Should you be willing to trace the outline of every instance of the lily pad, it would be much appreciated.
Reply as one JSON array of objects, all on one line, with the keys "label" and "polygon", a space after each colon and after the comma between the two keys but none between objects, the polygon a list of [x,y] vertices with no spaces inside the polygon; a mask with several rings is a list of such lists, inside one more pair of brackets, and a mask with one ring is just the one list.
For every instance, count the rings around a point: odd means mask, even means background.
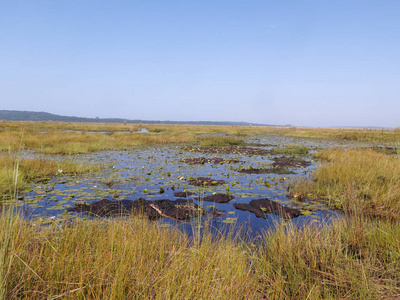
[{"label": "lily pad", "polygon": [[227,224],[234,223],[237,221],[237,218],[231,218],[229,217],[222,221],[224,223],[229,223]]}]

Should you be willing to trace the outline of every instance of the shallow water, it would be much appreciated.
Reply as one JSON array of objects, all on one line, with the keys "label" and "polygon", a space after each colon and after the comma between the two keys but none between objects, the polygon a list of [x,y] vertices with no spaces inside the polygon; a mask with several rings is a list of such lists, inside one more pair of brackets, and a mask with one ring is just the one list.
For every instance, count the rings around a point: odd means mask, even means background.
[{"label": "shallow water", "polygon": [[[291,169],[296,174],[251,174],[239,173],[238,169],[252,167],[256,168],[267,167],[272,163],[272,159],[281,155],[258,155],[212,154],[185,151],[182,147],[164,146],[124,151],[108,151],[73,157],[79,161],[87,161],[106,165],[105,169],[99,173],[77,176],[65,176],[62,171],[45,183],[37,183],[23,193],[23,200],[17,204],[25,216],[40,224],[51,222],[51,219],[66,220],[76,217],[77,213],[67,212],[66,209],[83,202],[89,204],[102,199],[117,201],[137,199],[141,197],[150,200],[166,199],[175,200],[174,193],[186,190],[195,193],[188,198],[208,210],[214,207],[225,214],[219,217],[202,216],[201,221],[197,218],[190,220],[190,224],[177,224],[191,234],[195,225],[202,224],[207,218],[215,230],[221,230],[233,223],[236,228],[242,227],[254,237],[263,231],[285,220],[275,214],[267,214],[268,219],[258,218],[252,213],[235,209],[233,203],[249,203],[252,199],[268,198],[286,206],[297,208],[304,214],[292,220],[293,224],[300,226],[305,224],[327,222],[342,215],[338,212],[330,209],[321,201],[308,201],[301,202],[288,197],[287,187],[292,180],[301,176],[309,176],[317,166],[309,154],[301,157],[311,163],[308,167]],[[307,147],[311,149],[344,146],[333,142],[320,141],[280,137],[255,137],[247,141],[258,144],[257,148],[266,149],[293,144]],[[242,161],[238,163],[228,163],[218,164],[208,163],[197,165],[185,164],[182,159],[196,157],[232,159]],[[189,184],[190,177],[210,177],[216,180],[224,180],[226,184],[209,187],[197,187]],[[228,193],[235,197],[230,202],[225,204],[202,201],[205,196],[209,196],[215,193]],[[162,218],[155,222],[167,226],[176,222],[166,218]]]}]

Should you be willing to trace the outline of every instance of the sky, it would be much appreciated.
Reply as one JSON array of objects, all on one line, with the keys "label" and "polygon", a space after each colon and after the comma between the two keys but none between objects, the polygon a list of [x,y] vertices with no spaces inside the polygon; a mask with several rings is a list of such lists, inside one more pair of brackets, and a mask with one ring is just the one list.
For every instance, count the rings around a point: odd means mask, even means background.
[{"label": "sky", "polygon": [[265,124],[327,127],[332,126],[368,126],[391,127],[400,126],[400,1],[302,0],[227,1],[223,0],[159,1],[84,1],[67,0],[36,1],[0,0],[0,110],[42,111],[68,116],[154,120],[197,121],[242,121]]}]

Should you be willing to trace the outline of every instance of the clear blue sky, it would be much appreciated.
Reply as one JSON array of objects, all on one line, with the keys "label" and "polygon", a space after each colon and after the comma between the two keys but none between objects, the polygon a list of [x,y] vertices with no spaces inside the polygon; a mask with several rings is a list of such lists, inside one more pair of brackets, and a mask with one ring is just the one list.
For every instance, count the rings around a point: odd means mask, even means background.
[{"label": "clear blue sky", "polygon": [[271,124],[290,124],[302,126],[400,126],[400,0],[352,1],[311,0],[217,1],[76,1],[72,0],[30,1],[0,1],[0,109],[44,111],[64,115],[88,117],[114,117],[151,120],[180,120],[242,121]]}]

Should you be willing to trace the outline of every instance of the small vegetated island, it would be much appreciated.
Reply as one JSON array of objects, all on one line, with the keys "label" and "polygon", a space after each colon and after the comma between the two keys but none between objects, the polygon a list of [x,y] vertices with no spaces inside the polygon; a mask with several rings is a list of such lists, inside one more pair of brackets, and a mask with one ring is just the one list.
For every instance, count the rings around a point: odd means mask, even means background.
[{"label": "small vegetated island", "polygon": [[400,176],[400,131],[396,129],[328,129],[239,125],[153,124],[116,120],[102,123],[95,120],[86,123],[53,121],[4,121],[0,123],[1,254],[0,279],[2,298],[55,299],[59,297],[74,299],[157,299],[161,298],[190,299],[394,299],[400,296]]}]

